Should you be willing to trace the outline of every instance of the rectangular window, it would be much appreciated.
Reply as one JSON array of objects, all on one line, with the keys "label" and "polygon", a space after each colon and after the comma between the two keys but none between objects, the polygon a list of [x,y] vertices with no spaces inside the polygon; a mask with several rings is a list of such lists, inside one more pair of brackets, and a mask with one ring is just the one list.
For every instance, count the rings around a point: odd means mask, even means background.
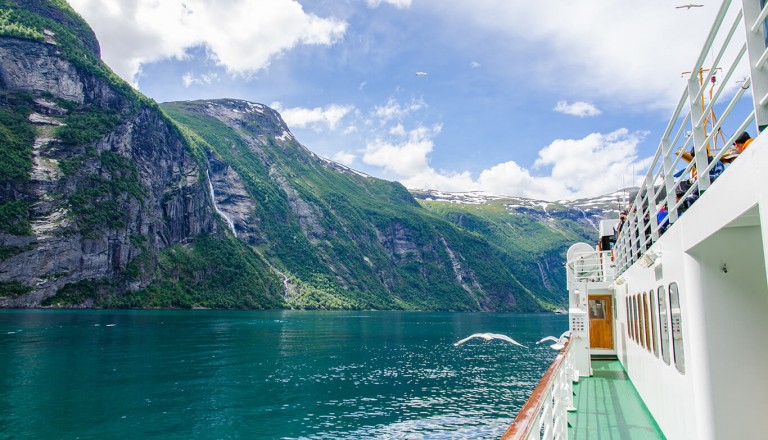
[{"label": "rectangular window", "polygon": [[631,315],[632,313],[632,320],[629,324],[632,329],[632,340],[636,342],[637,342],[637,330],[635,327],[635,297],[630,295],[629,300],[629,311]]},{"label": "rectangular window", "polygon": [[648,342],[645,338],[646,331],[645,324],[645,313],[643,313],[643,296],[640,292],[637,295],[638,323],[637,324],[640,328],[640,332],[637,334],[640,338],[640,344],[644,348],[648,348]]},{"label": "rectangular window", "polygon": [[634,299],[635,317],[636,339],[637,344],[642,344],[641,340],[642,336],[640,326],[640,316],[638,296],[634,294],[633,301]]},{"label": "rectangular window", "polygon": [[589,299],[589,319],[598,319],[602,320],[606,319],[605,314],[605,300],[601,300]]},{"label": "rectangular window", "polygon": [[653,352],[656,358],[660,357],[659,356],[658,346],[657,339],[657,309],[655,305],[655,293],[653,289],[649,293],[650,306],[651,316],[651,328],[652,340]]},{"label": "rectangular window", "polygon": [[631,314],[630,307],[630,300],[628,295],[626,298],[625,296],[626,308],[627,329],[627,333],[630,339],[632,338]]},{"label": "rectangular window", "polygon": [[647,294],[643,293],[642,298],[644,319],[643,324],[645,336],[645,347],[650,353],[651,349],[651,337],[650,328],[651,330]]}]

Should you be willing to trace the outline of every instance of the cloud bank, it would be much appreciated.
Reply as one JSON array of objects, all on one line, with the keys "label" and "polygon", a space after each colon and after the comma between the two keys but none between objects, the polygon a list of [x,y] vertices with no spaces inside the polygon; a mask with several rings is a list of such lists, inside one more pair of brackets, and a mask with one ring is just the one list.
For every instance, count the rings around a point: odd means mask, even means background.
[{"label": "cloud bank", "polygon": [[299,108],[281,109],[278,102],[277,107],[290,127],[328,131],[341,130],[358,135],[365,146],[352,151],[343,150],[332,153],[331,158],[339,163],[399,181],[409,188],[428,189],[457,192],[480,191],[500,195],[520,196],[553,201],[601,195],[636,184],[643,176],[650,159],[639,157],[638,148],[648,133],[631,131],[622,128],[609,133],[591,133],[579,139],[555,139],[547,145],[529,146],[539,150],[535,161],[529,169],[512,160],[491,166],[475,174],[462,170],[438,170],[431,165],[430,156],[437,147],[437,141],[443,129],[442,124],[427,124],[412,121],[404,116],[418,117],[418,112],[428,106],[423,100],[412,100],[404,104],[391,97],[385,104],[374,106],[366,113],[347,105],[333,104],[323,108],[305,109]]},{"label": "cloud bank", "polygon": [[347,26],[345,22],[331,18],[322,18],[305,12],[300,3],[294,0],[224,0],[213,2],[202,0],[168,1],[146,0],[69,0],[70,4],[90,23],[104,48],[104,59],[118,75],[135,85],[142,66],[148,63],[171,58],[184,59],[190,49],[204,47],[209,58],[226,69],[230,74],[247,76],[267,67],[273,58],[298,45],[331,45],[344,36]]}]

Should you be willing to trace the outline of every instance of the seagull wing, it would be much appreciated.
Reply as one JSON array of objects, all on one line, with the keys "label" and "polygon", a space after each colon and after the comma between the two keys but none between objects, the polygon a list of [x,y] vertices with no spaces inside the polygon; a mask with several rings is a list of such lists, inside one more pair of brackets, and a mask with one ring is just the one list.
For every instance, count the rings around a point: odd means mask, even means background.
[{"label": "seagull wing", "polygon": [[552,341],[556,343],[558,342],[558,339],[553,336],[547,336],[536,342],[537,345],[547,341]]},{"label": "seagull wing", "polygon": [[471,335],[453,344],[454,346],[458,346],[474,338],[482,338],[483,336],[483,334],[477,333],[472,335]]},{"label": "seagull wing", "polygon": [[490,338],[503,340],[522,347],[527,348],[527,347],[522,344],[521,344],[508,336],[502,334],[498,334],[491,333],[487,334],[492,337]]},{"label": "seagull wing", "polygon": [[560,335],[560,339],[567,338],[569,338],[571,335],[571,331],[566,331]]}]

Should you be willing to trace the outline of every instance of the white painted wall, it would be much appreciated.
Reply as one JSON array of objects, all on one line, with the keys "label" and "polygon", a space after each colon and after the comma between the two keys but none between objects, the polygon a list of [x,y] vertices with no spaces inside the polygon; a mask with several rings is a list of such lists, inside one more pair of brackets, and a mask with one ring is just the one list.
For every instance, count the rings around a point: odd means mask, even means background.
[{"label": "white painted wall", "polygon": [[763,340],[768,331],[768,298],[761,228],[756,226],[724,228],[688,252],[693,258],[700,286],[691,286],[702,292],[702,340],[706,342],[702,348],[702,383],[708,391],[711,408],[710,417],[700,422],[709,425],[713,438],[766,438],[765,418],[768,414],[768,381],[765,376],[768,371],[768,344]]}]

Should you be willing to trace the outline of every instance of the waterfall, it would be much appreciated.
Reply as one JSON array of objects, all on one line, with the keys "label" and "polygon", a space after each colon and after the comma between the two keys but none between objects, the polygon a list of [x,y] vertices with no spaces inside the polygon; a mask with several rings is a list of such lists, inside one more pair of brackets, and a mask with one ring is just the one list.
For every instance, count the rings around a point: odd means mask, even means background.
[{"label": "waterfall", "polygon": [[237,235],[233,221],[223,212],[219,208],[216,202],[214,191],[210,174],[207,169],[206,171],[209,191],[215,211],[226,221],[235,237],[237,237]]}]

